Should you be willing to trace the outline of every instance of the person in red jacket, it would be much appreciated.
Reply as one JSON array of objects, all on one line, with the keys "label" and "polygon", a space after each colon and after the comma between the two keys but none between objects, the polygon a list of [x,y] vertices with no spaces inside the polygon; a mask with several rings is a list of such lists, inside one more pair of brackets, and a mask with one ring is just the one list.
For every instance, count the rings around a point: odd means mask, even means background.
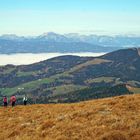
[{"label": "person in red jacket", "polygon": [[16,96],[15,95],[11,96],[10,101],[10,102],[13,108],[15,106],[16,100]]},{"label": "person in red jacket", "polygon": [[4,95],[3,102],[4,107],[7,107],[8,103],[6,95],[5,97]]}]

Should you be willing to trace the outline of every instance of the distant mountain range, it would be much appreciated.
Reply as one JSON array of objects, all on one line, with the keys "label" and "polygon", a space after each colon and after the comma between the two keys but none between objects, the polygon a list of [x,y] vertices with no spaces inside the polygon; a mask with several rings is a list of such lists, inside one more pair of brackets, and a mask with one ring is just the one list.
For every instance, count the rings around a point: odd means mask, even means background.
[{"label": "distant mountain range", "polygon": [[62,35],[51,32],[36,36],[30,37],[18,36],[13,34],[5,35],[0,36],[0,52],[1,54],[18,53],[30,53],[59,52],[63,53],[66,52],[109,52],[123,48],[136,47],[140,47],[140,37],[132,36],[107,36],[87,35],[82,35],[70,33],[71,34],[66,34]]},{"label": "distant mountain range", "polygon": [[99,57],[89,57],[67,56],[61,56],[37,63],[29,65],[13,66],[15,65],[0,66],[0,96],[6,95],[11,96],[9,95],[16,94],[19,98],[23,95],[26,94],[33,99],[37,100],[38,103],[57,102],[74,102],[78,101],[91,99],[96,98],[100,98],[119,95],[125,94],[129,94],[137,92],[140,92],[139,88],[140,88],[140,48],[133,48],[129,49],[124,49],[109,53]]}]

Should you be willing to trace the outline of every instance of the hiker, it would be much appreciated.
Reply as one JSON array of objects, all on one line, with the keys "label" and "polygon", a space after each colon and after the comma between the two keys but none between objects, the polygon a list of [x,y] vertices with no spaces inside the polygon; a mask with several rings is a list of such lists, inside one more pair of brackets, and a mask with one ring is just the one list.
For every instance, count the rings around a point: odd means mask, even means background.
[{"label": "hiker", "polygon": [[7,107],[8,103],[7,97],[5,96],[4,95],[3,102],[4,107]]},{"label": "hiker", "polygon": [[27,96],[25,96],[24,95],[23,100],[24,105],[27,105]]},{"label": "hiker", "polygon": [[15,95],[11,96],[10,101],[10,102],[13,108],[15,106],[16,100],[16,96]]}]

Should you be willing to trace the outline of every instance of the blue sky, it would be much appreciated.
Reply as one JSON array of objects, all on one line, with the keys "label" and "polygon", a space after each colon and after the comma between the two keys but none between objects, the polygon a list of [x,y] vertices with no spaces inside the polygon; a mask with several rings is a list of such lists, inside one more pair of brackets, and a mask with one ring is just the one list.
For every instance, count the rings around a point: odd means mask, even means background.
[{"label": "blue sky", "polygon": [[9,34],[9,33],[21,35],[36,35],[51,31],[59,33],[71,33],[75,32],[83,34],[136,34],[140,35],[140,0],[0,0],[0,34]]}]

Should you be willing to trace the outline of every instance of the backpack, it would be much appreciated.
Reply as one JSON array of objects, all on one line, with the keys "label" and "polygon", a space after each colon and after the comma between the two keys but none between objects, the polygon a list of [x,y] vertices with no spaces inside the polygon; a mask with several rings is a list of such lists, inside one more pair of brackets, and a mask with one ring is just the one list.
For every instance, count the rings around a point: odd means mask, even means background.
[{"label": "backpack", "polygon": [[27,101],[27,97],[25,97],[24,96],[23,101]]},{"label": "backpack", "polygon": [[3,102],[7,102],[7,98],[5,96],[3,99]]},{"label": "backpack", "polygon": [[16,102],[16,97],[14,95],[12,98],[12,102]]}]

